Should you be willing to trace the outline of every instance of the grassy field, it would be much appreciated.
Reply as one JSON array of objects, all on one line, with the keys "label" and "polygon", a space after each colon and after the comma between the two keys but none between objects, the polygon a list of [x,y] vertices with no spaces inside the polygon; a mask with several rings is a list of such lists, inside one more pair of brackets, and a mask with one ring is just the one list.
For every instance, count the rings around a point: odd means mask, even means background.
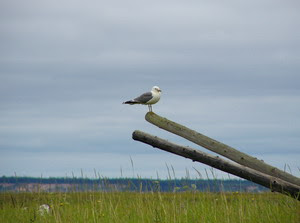
[{"label": "grassy field", "polygon": [[[283,195],[271,193],[254,194],[246,193],[205,193],[197,192],[163,193],[157,192],[153,193],[123,192],[75,192],[71,193],[0,193],[0,222],[5,223],[9,222],[13,223],[30,222],[70,222],[74,223],[79,222],[85,223],[92,222],[120,223],[131,222],[141,223],[146,222],[150,223],[161,222],[170,223],[174,222],[183,223],[199,223],[204,222],[211,223],[215,222],[220,223],[226,222],[231,223],[237,222],[278,223],[300,223],[300,202]],[[48,204],[51,208],[50,213],[39,213],[39,206],[43,204]]]}]

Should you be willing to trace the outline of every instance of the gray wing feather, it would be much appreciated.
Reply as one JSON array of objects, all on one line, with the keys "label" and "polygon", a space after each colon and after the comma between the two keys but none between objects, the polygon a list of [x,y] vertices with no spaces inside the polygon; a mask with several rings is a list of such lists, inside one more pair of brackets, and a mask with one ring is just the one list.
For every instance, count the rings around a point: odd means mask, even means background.
[{"label": "gray wing feather", "polygon": [[133,100],[140,103],[145,103],[152,99],[153,97],[151,92],[146,92],[148,93],[145,93],[138,97]]}]

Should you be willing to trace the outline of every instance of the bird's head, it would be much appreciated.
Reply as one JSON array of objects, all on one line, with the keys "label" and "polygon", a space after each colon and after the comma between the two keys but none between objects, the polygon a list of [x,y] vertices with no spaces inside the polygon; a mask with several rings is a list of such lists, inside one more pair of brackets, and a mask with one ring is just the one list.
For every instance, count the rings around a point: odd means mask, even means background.
[{"label": "bird's head", "polygon": [[159,93],[161,92],[161,90],[158,86],[154,86],[152,89],[152,91],[155,91]]}]

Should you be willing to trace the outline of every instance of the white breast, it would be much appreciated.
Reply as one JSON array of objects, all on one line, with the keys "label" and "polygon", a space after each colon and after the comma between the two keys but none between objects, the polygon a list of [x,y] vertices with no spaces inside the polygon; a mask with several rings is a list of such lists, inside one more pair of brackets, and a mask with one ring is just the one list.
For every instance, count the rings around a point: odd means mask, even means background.
[{"label": "white breast", "polygon": [[155,91],[151,91],[151,92],[153,96],[154,97],[145,104],[153,104],[157,103],[160,99],[160,94],[162,93]]}]

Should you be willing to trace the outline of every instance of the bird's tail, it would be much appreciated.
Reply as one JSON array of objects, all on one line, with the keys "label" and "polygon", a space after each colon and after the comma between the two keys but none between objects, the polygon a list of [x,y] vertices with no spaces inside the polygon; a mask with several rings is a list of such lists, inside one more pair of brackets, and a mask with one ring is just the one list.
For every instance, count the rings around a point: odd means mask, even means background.
[{"label": "bird's tail", "polygon": [[123,102],[123,104],[127,104],[134,105],[132,104],[137,104],[139,103],[133,100],[130,100],[128,101]]}]

